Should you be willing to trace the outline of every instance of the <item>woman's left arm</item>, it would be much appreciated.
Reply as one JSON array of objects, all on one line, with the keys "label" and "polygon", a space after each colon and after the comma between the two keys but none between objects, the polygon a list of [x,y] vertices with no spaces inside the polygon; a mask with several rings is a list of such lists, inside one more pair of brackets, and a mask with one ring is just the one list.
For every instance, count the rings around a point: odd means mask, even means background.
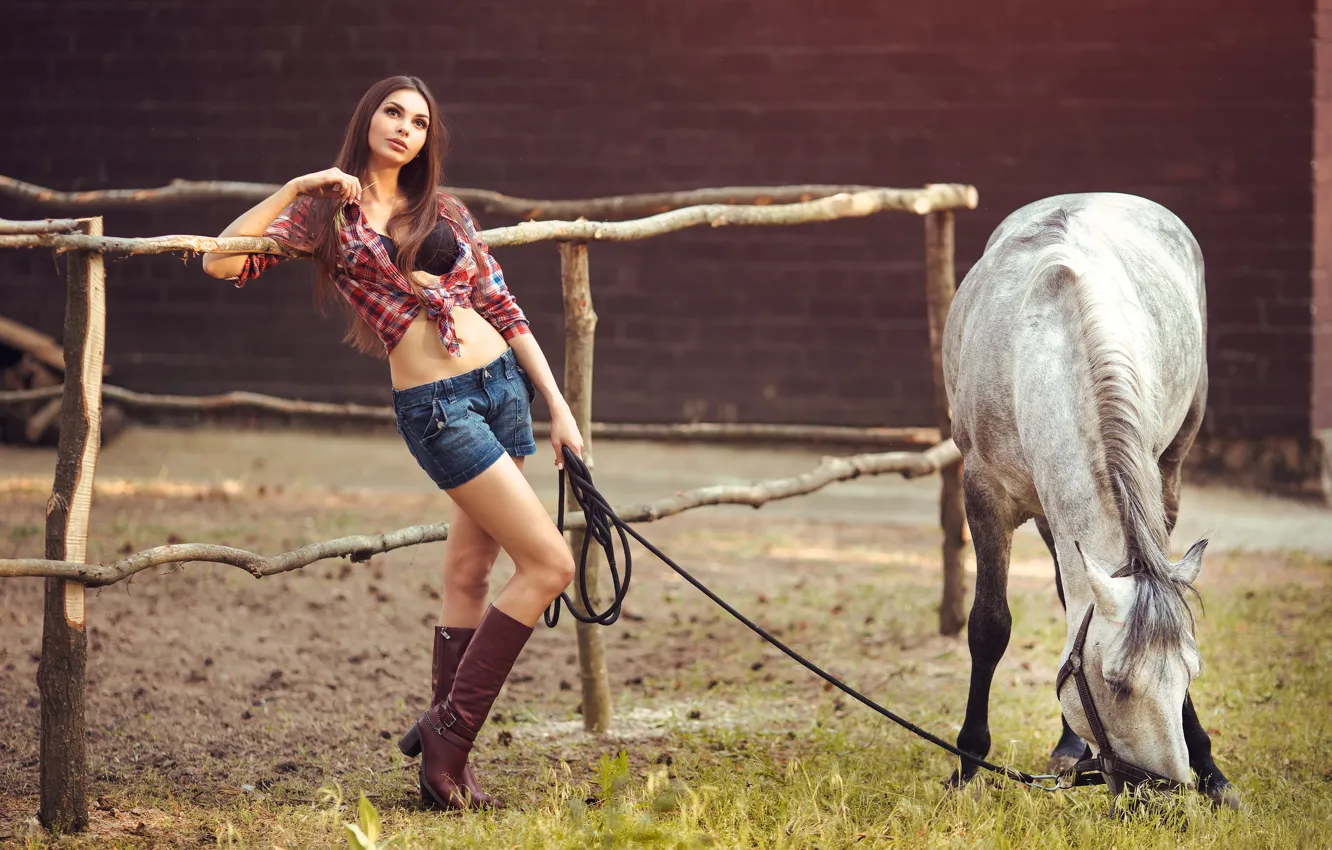
[{"label": "woman's left arm", "polygon": [[574,417],[557,384],[545,356],[533,335],[529,332],[513,337],[509,342],[522,368],[527,372],[536,389],[545,399],[551,414],[550,438],[555,454],[556,466],[562,469],[564,463],[562,446],[568,445],[578,457],[582,457],[583,441]]}]

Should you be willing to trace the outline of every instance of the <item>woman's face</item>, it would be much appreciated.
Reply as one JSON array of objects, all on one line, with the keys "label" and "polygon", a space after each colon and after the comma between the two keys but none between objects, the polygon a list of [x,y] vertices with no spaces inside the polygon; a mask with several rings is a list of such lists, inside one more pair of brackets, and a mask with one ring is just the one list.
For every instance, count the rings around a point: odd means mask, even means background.
[{"label": "woman's face", "polygon": [[368,140],[372,158],[385,163],[401,167],[416,157],[426,142],[431,120],[426,100],[414,89],[402,89],[392,93],[382,102],[371,120]]}]

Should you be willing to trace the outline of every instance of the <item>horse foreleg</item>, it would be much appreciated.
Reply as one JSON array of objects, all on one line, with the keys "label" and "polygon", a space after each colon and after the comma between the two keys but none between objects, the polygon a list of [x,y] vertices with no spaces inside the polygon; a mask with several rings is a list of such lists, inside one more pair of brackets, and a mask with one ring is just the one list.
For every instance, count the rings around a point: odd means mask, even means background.
[{"label": "horse foreleg", "polygon": [[[1240,800],[1238,792],[1216,765],[1212,757],[1210,737],[1200,722],[1190,696],[1186,694],[1183,710],[1183,729],[1191,768],[1198,776],[1197,789],[1216,805],[1239,810]],[[1163,500],[1168,534],[1173,532],[1178,516],[1183,462],[1196,436],[1204,412],[1207,393],[1207,382],[1204,376],[1187,417],[1180,430],[1159,460],[1163,491]]]},{"label": "horse foreleg", "polygon": [[[969,692],[965,718],[957,739],[957,746],[963,751],[979,757],[988,755],[991,743],[988,722],[988,701],[994,672],[1007,647],[1011,630],[1011,616],[1006,596],[1012,534],[1015,526],[1012,509],[1006,496],[998,495],[998,488],[989,488],[981,477],[969,468],[964,471],[964,489],[965,507],[977,558],[976,591],[968,622],[968,642],[972,664]],[[957,787],[969,781],[979,769],[973,763],[963,761],[947,782],[950,786]]]},{"label": "horse foreleg", "polygon": [[1183,710],[1183,724],[1190,765],[1198,777],[1197,790],[1211,799],[1214,804],[1238,810],[1240,806],[1239,793],[1215,764],[1212,757],[1210,738],[1200,722],[1190,696],[1186,694]]},{"label": "horse foreleg", "polygon": [[[1079,761],[1092,756],[1091,748],[1071,729],[1066,719],[1061,715],[1061,736],[1050,756],[1047,766],[1047,773],[1058,773],[1071,768]],[[1045,517],[1038,517],[1034,522],[1054,561],[1056,589],[1061,606],[1065,606],[1065,601],[1055,544],[1052,532]]]}]

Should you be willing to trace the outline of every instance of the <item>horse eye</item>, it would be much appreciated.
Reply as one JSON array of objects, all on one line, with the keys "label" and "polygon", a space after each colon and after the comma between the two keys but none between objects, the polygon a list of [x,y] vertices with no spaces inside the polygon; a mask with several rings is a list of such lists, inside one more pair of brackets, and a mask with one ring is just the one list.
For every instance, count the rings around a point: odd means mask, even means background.
[{"label": "horse eye", "polygon": [[1132,694],[1132,687],[1127,681],[1107,679],[1106,682],[1113,696],[1118,699],[1128,699]]}]

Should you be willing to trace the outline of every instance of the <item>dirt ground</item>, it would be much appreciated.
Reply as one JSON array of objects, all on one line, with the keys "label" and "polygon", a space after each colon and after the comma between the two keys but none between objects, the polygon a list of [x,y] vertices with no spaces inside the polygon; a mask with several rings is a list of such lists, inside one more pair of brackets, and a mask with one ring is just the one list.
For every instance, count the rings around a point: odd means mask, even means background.
[{"label": "dirt ground", "polygon": [[[329,783],[382,788],[388,804],[409,804],[414,788],[413,764],[396,753],[395,738],[425,705],[443,543],[376,556],[368,565],[331,561],[260,581],[235,568],[198,564],[146,572],[127,583],[89,592],[88,722],[96,830],[106,835],[170,837],[175,844],[215,843],[211,828],[183,836],[163,801],[241,800],[249,796],[304,800]],[[937,585],[937,481],[906,482],[885,476],[834,486],[821,494],[765,507],[705,509],[639,528],[724,597],[871,694],[926,693],[935,713],[922,719],[951,738],[965,703],[966,643],[934,634]],[[635,550],[632,593],[622,622],[604,632],[618,715],[611,740],[591,740],[581,734],[574,630],[568,621],[538,632],[520,660],[477,750],[478,771],[520,800],[537,762],[582,761],[634,740],[636,759],[669,759],[670,736],[695,724],[760,723],[778,727],[809,711],[844,712],[845,702],[749,633],[642,551]],[[100,464],[89,560],[103,560],[166,542],[218,542],[266,553],[348,533],[375,532],[444,519],[447,505],[394,436],[335,436],[282,431],[136,430],[108,447]],[[1201,585],[1205,594],[1229,586],[1282,582],[1325,588],[1332,549],[1332,510],[1233,491],[1189,488],[1175,544],[1209,533],[1214,541]],[[0,581],[0,840],[20,835],[36,809],[41,580]],[[816,452],[602,442],[597,447],[598,485],[617,504],[635,503],[702,484],[780,476],[814,467]],[[1062,628],[1049,558],[1029,527],[1016,541],[1012,582],[1016,629],[1001,672],[1006,687],[1051,689]],[[51,451],[0,448],[0,557],[41,557],[45,499],[55,458]],[[553,508],[556,485],[547,445],[528,468],[536,490]],[[497,587],[512,571],[503,557],[494,577]],[[1058,729],[1057,706],[1050,699],[1050,741]]]}]

